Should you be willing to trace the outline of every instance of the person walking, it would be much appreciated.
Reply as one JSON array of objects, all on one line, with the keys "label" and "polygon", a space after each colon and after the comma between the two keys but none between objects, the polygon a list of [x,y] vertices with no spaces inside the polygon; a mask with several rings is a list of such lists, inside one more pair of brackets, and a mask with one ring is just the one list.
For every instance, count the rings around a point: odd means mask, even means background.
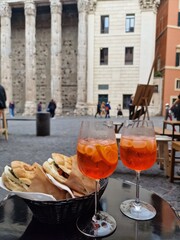
[{"label": "person walking", "polygon": [[105,104],[104,100],[101,104],[101,117],[106,115]]},{"label": "person walking", "polygon": [[123,116],[122,107],[121,109],[121,104],[118,104],[117,109],[117,117],[122,116]]},{"label": "person walking", "polygon": [[110,118],[110,111],[111,109],[110,102],[107,102],[105,106],[105,109],[106,113],[105,118]]},{"label": "person walking", "polygon": [[[165,120],[171,119],[169,120],[172,121],[172,112],[170,108],[169,103],[166,103],[165,106]],[[173,125],[174,131],[176,131],[175,127]],[[167,126],[165,123],[165,128],[166,130]]]},{"label": "person walking", "polygon": [[168,103],[166,103],[165,106],[165,120],[168,120],[168,117],[172,122],[172,113],[170,107]]},{"label": "person walking", "polygon": [[[6,107],[6,100],[7,100],[5,88],[0,84],[0,117],[4,118],[3,117],[3,111]],[[1,122],[0,124],[0,129],[1,127]]]},{"label": "person walking", "polygon": [[99,116],[101,116],[101,104],[102,103],[98,102],[97,107],[97,112],[96,110],[95,119],[98,113]]},{"label": "person walking", "polygon": [[41,112],[42,110],[42,102],[40,101],[37,106],[37,112]]},{"label": "person walking", "polygon": [[177,98],[173,104],[170,109],[174,114],[174,117],[178,120],[176,121],[180,121],[180,93]]},{"label": "person walking", "polygon": [[55,116],[56,103],[52,98],[48,105],[48,110],[50,113],[51,118],[54,118]]},{"label": "person walking", "polygon": [[12,118],[16,115],[14,113],[15,105],[14,101],[10,101],[9,106],[9,113],[11,118]]}]

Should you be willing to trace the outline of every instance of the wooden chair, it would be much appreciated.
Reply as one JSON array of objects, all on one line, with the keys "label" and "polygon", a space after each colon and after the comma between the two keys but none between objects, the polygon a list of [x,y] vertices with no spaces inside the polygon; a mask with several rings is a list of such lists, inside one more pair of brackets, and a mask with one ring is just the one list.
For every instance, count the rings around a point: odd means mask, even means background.
[{"label": "wooden chair", "polygon": [[0,133],[4,134],[5,135],[5,139],[8,140],[8,130],[7,126],[6,117],[5,110],[4,109],[0,109],[0,116],[2,120],[2,124],[0,124]]},{"label": "wooden chair", "polygon": [[173,142],[172,141],[170,137],[166,136],[156,135],[157,147],[157,162],[160,166],[160,169],[164,169],[165,173],[165,175],[169,177],[170,175],[170,164],[169,147],[169,143]]},{"label": "wooden chair", "polygon": [[176,152],[180,152],[180,142],[178,141],[172,141],[171,159],[170,168],[170,182],[174,182],[174,180],[180,180],[180,176],[175,175],[175,165],[180,164],[180,160],[179,160],[180,158],[176,156]]}]

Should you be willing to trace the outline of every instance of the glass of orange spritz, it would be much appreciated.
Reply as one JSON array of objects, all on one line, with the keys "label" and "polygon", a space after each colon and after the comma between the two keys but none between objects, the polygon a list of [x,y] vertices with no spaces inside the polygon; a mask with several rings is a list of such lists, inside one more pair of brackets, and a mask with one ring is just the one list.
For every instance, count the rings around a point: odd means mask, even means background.
[{"label": "glass of orange spritz", "polygon": [[131,169],[136,171],[136,199],[132,199],[124,201],[120,206],[121,211],[127,216],[133,219],[140,220],[145,220],[152,219],[156,215],[156,211],[154,207],[148,203],[144,202],[145,201],[140,201],[139,196],[139,189],[140,173],[142,170],[146,170],[152,167],[156,160],[156,155],[157,151],[155,134],[153,124],[153,122],[149,120],[126,120],[123,125],[120,143],[120,158],[125,166]]},{"label": "glass of orange spritz", "polygon": [[80,231],[87,236],[92,237],[103,237],[109,235],[116,230],[116,223],[115,219],[106,212],[98,210],[98,183],[101,178],[106,178],[112,174],[115,170],[117,166],[118,160],[118,150],[115,135],[113,124],[111,121],[98,121],[83,121],[81,125],[78,139],[77,148],[77,156],[78,166],[80,170],[84,175],[96,180],[95,193],[95,212],[92,218],[87,219],[87,221],[80,217],[77,221],[77,226]]}]

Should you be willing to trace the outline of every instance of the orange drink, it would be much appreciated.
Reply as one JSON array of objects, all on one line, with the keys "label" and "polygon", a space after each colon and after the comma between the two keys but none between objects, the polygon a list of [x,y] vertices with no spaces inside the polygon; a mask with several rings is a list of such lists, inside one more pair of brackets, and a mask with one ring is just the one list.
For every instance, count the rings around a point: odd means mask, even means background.
[{"label": "orange drink", "polygon": [[98,179],[105,178],[112,174],[116,168],[118,160],[118,155],[117,146],[116,142],[110,139],[104,140],[98,139],[89,138],[85,139],[79,139],[77,147],[77,157],[79,169],[81,170],[83,174],[89,177],[94,179]]},{"label": "orange drink", "polygon": [[133,170],[139,171],[148,169],[152,167],[156,160],[156,151],[157,153],[156,141],[154,137],[134,136],[122,136],[120,142],[120,157],[124,165],[129,168]]},{"label": "orange drink", "polygon": [[115,231],[117,225],[115,219],[110,215],[107,212],[101,211],[98,208],[99,195],[97,194],[99,190],[99,185],[98,183],[101,178],[105,178],[109,176],[113,173],[116,168],[118,160],[118,151],[115,136],[114,127],[112,121],[82,121],[78,138],[77,147],[77,160],[78,166],[82,174],[95,180],[95,208],[94,215],[86,220],[82,215],[77,220],[76,224],[80,232],[85,235],[91,237],[96,238],[100,237],[101,238],[109,235]]},{"label": "orange drink", "polygon": [[136,220],[147,220],[152,219],[156,215],[156,211],[154,207],[150,204],[146,202],[140,200],[139,196],[140,194],[140,174],[142,170],[146,170],[152,167],[156,160],[157,149],[154,128],[153,122],[149,120],[141,120],[126,120],[123,125],[120,143],[120,157],[124,165],[130,169],[135,170],[136,174],[136,199],[130,199],[126,200],[121,203],[120,208],[124,215]]}]

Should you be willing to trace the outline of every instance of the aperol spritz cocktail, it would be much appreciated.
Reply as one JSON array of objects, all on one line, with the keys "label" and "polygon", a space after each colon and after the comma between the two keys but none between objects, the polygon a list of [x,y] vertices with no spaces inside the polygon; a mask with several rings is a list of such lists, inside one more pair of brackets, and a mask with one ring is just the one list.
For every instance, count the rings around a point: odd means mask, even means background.
[{"label": "aperol spritz cocktail", "polygon": [[117,166],[118,160],[118,150],[115,135],[114,129],[113,122],[109,121],[101,121],[83,121],[81,125],[77,146],[77,158],[78,166],[80,170],[84,175],[96,180],[95,191],[95,211],[94,215],[90,218],[86,216],[80,216],[77,221],[77,226],[80,231],[87,236],[96,238],[100,237],[104,237],[114,232],[116,228],[116,223],[115,219],[106,212],[98,210],[98,183],[100,179],[105,178],[111,175],[115,170]]},{"label": "aperol spritz cocktail", "polygon": [[146,202],[140,201],[139,196],[139,189],[140,173],[142,170],[146,170],[152,167],[156,160],[157,150],[155,135],[154,129],[152,121],[146,120],[126,120],[123,125],[120,144],[120,157],[124,165],[130,169],[135,170],[136,174],[136,199],[132,199],[124,201],[120,206],[121,211],[127,216],[133,219],[140,220],[147,220],[152,218],[156,215],[156,211],[153,206]]},{"label": "aperol spritz cocktail", "polygon": [[80,169],[83,174],[91,178],[96,179],[105,178],[112,174],[116,168],[117,166],[117,144],[113,140],[109,140],[95,139],[90,138],[88,139],[79,139],[77,147],[77,152],[78,164]]},{"label": "aperol spritz cocktail", "polygon": [[146,137],[146,138],[142,136],[137,137],[135,136],[124,137],[122,136],[121,140],[120,149],[121,155],[121,159],[124,165],[129,168],[133,170],[139,171],[146,170],[152,167],[154,164],[156,160],[156,153],[157,149],[156,145],[156,141],[154,137]]}]

